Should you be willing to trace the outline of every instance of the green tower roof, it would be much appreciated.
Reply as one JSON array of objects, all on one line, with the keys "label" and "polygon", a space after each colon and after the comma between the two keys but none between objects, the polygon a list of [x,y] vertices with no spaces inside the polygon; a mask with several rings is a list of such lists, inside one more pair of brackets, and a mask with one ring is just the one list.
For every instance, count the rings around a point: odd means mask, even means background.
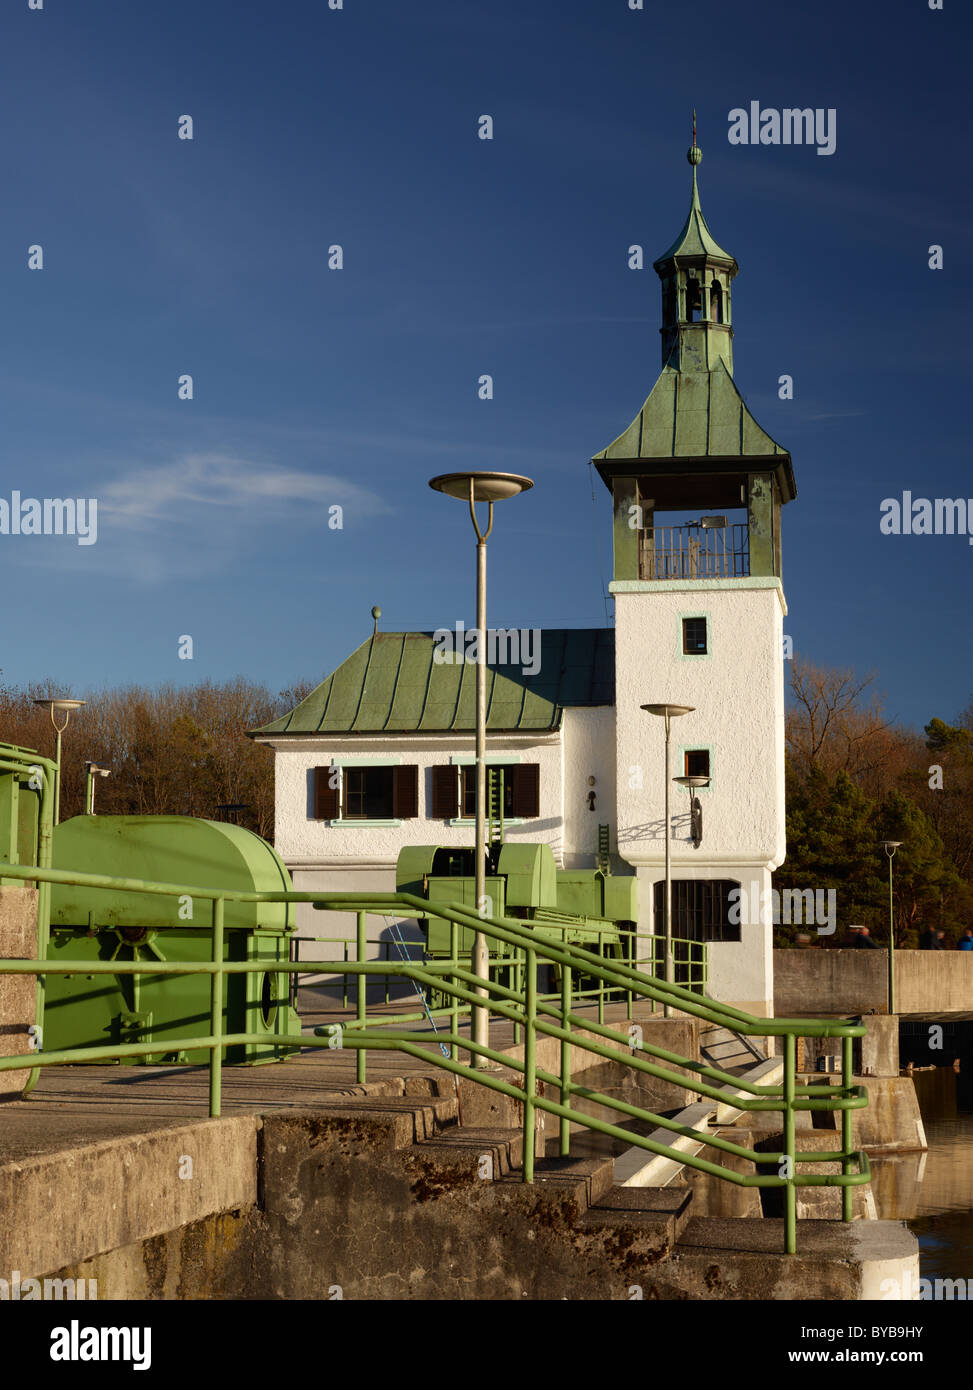
[{"label": "green tower roof", "polygon": [[673,244],[654,264],[657,269],[666,262],[677,257],[707,257],[721,260],[737,269],[737,262],[732,255],[719,246],[710,232],[701,208],[696,171],[702,156],[694,138],[694,143],[689,152],[689,160],[693,169],[692,195],[690,209],[684,226]]}]

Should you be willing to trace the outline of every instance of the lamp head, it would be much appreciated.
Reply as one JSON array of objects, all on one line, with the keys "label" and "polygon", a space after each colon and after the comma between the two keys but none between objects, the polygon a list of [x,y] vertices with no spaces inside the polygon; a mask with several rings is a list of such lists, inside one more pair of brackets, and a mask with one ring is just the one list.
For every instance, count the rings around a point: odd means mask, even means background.
[{"label": "lamp head", "polygon": [[471,484],[473,489],[473,501],[495,502],[515,496],[534,487],[533,481],[525,476],[491,471],[471,471],[439,475],[430,480],[429,485],[432,489],[469,503]]}]

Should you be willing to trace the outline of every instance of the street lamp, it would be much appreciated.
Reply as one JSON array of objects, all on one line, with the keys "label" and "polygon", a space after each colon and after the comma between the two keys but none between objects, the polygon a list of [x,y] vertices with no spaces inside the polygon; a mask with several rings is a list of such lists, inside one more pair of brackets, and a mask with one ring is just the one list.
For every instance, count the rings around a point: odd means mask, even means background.
[{"label": "street lamp", "polygon": [[[664,979],[667,984],[672,984],[671,933],[671,864],[670,841],[671,836],[670,815],[670,741],[671,719],[694,711],[695,707],[672,704],[645,704],[640,707],[653,715],[664,718],[665,724],[665,829],[664,833],[665,849],[665,903],[664,926]],[[664,1006],[664,1017],[670,1017],[671,1011],[668,996]]]},{"label": "street lamp", "polygon": [[94,816],[95,777],[105,778],[111,775],[111,768],[93,761],[86,761],[85,765],[86,773],[85,802],[85,814]]},{"label": "street lamp", "polygon": [[709,776],[694,775],[676,777],[672,779],[675,783],[688,788],[690,795],[690,818],[692,839],[694,848],[699,849],[702,839],[702,808],[698,798],[693,795],[694,790],[709,787],[711,780]]},{"label": "street lamp", "polygon": [[[54,825],[59,824],[59,805],[61,781],[61,745],[62,733],[66,729],[72,712],[84,705],[85,701],[66,697],[64,698],[35,698],[32,703],[48,710],[56,733],[55,776],[55,790],[53,812]],[[58,723],[57,714],[63,714],[63,723]]]},{"label": "street lamp", "polygon": [[897,850],[903,842],[891,840],[885,840],[880,842],[888,857],[889,865],[889,920],[890,924],[888,954],[888,1009],[890,1016],[895,1014],[894,963],[894,922],[892,861]]},{"label": "street lamp", "polygon": [[[478,637],[477,646],[475,745],[476,759],[475,802],[475,892],[477,912],[482,912],[485,894],[486,727],[486,541],[493,528],[493,507],[495,502],[513,497],[533,487],[533,481],[523,476],[500,472],[472,471],[437,476],[429,482],[430,487],[447,495],[467,502],[477,539],[476,621]],[[485,981],[489,981],[489,961],[486,937],[482,931],[475,931],[472,960],[472,973]],[[471,1026],[472,1042],[480,1047],[489,1046],[489,1016],[486,1007],[473,1007]],[[486,502],[488,506],[486,530],[481,530],[476,513],[476,502]],[[473,1067],[484,1067],[488,1061],[482,1053],[473,1051],[472,1062]],[[487,1000],[488,989],[486,985],[476,987],[475,994]]]}]

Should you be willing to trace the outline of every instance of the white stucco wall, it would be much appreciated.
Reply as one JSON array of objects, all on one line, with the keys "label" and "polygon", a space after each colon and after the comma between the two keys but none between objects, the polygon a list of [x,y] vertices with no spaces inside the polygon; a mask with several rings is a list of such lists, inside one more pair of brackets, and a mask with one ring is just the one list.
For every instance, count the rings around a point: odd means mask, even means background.
[{"label": "white stucco wall", "polygon": [[[613,706],[565,709],[563,728],[563,793],[564,841],[563,866],[567,868],[587,868],[596,865],[598,824],[609,823],[612,829],[612,850],[615,846],[616,808],[615,714]],[[589,810],[588,793],[594,791],[595,810]],[[594,787],[589,787],[588,778],[596,778]]]},{"label": "white stucco wall", "polygon": [[[776,581],[755,579],[720,582],[612,584],[616,600],[616,680],[618,843],[621,856],[640,870],[640,927],[652,930],[652,883],[664,877],[664,721],[640,709],[644,702],[694,705],[695,712],[672,720],[670,776],[683,775],[686,748],[709,748],[712,784],[698,793],[703,811],[703,843],[694,850],[689,834],[688,791],[671,784],[672,878],[733,879],[769,887],[769,874],[785,855],[784,748],[783,594]],[[741,942],[710,944],[710,993],[758,1013],[772,1011],[772,929],[758,925],[743,928]],[[688,657],[682,653],[682,618],[698,616],[707,618],[708,654]]]}]

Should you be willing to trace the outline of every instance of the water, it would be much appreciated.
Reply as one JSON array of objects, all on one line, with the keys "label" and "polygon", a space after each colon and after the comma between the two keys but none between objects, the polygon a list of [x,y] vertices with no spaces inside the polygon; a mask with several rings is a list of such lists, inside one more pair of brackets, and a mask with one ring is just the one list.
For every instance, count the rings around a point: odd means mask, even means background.
[{"label": "water", "polygon": [[956,1102],[956,1075],[950,1067],[914,1074],[929,1149],[927,1153],[872,1159],[873,1189],[879,1219],[903,1219],[918,1238],[920,1249],[920,1274],[926,1278],[973,1279],[973,1111],[960,1109]]}]

